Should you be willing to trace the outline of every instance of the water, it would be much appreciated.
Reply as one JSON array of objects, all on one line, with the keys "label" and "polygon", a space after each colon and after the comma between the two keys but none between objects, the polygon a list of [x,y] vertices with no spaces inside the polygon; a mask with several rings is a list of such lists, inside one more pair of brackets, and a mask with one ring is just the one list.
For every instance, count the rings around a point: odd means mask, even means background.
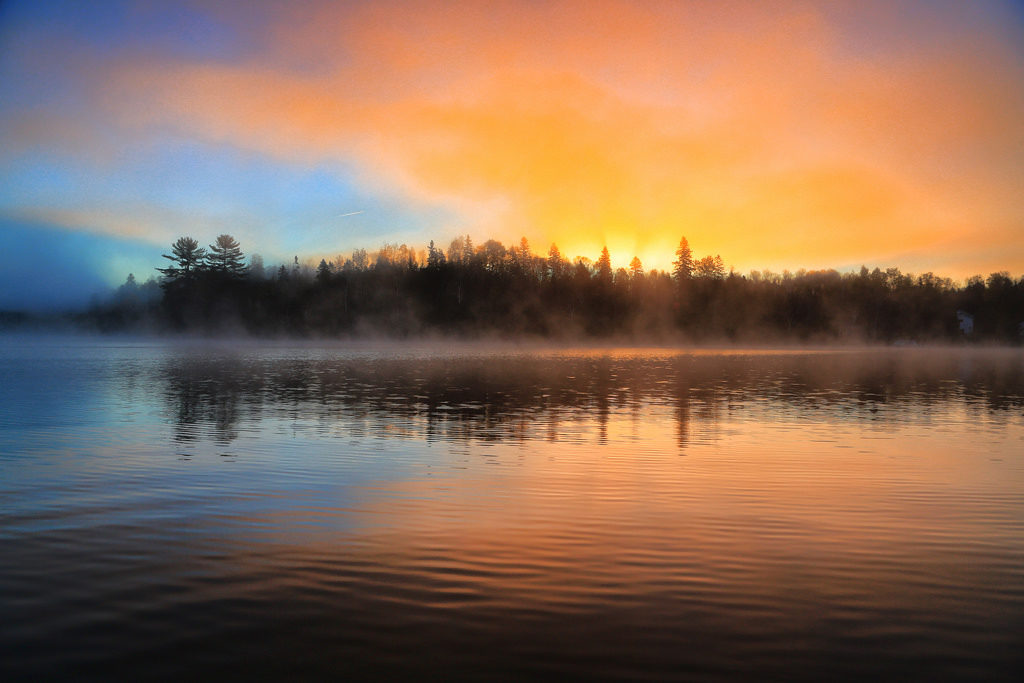
[{"label": "water", "polygon": [[1024,354],[1019,350],[842,350],[783,352],[636,350],[479,350],[472,347],[176,344],[17,338],[0,341],[0,676],[11,679],[408,678],[830,679],[1014,679],[1024,660]]}]

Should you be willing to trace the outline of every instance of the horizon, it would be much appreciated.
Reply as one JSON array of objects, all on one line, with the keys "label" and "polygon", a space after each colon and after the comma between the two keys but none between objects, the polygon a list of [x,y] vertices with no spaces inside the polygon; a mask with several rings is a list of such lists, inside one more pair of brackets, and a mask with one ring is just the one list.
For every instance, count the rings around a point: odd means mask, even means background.
[{"label": "horizon", "polygon": [[[87,306],[109,302],[120,286],[131,279],[137,284],[166,282],[166,277],[160,272],[172,245],[153,252],[153,257],[162,259],[144,272],[127,271],[125,275],[104,280],[96,272],[90,272],[81,260],[75,260],[75,254],[91,253],[96,256],[103,243],[88,233],[69,234],[70,243],[54,249],[44,230],[42,237],[35,233],[21,246],[29,246],[36,259],[49,258],[56,267],[54,279],[35,280],[33,263],[23,261],[14,265],[6,273],[4,287],[0,292],[0,312],[57,313],[84,310]],[[858,274],[864,270],[885,273],[895,271],[900,275],[915,280],[921,276],[932,275],[941,280],[948,280],[955,289],[962,289],[979,277],[983,282],[995,275],[1007,276],[1012,281],[1024,281],[1024,274],[1005,270],[973,274],[959,279],[941,272],[904,270],[898,265],[869,267],[863,263],[858,266],[785,269],[755,268],[742,272],[722,258],[726,276],[771,278],[835,273],[841,276]],[[350,263],[355,251],[363,251],[368,258],[366,266],[372,267],[386,248],[399,250],[405,247],[419,269],[427,268],[427,245],[422,246],[390,243],[385,240],[379,249],[354,248],[353,252],[331,255],[293,256],[289,259],[265,260],[258,247],[251,252],[241,245],[246,271],[250,270],[254,255],[263,262],[263,272],[256,275],[260,278],[272,278],[278,268],[290,268],[295,261],[311,278],[322,261],[334,272]],[[599,256],[559,254],[564,263],[573,264],[582,260],[593,274]],[[665,268],[649,267],[641,261],[644,274],[658,273],[672,278],[672,264]],[[628,270],[622,258],[610,253],[613,270]],[[10,233],[0,232],[0,247],[14,244]],[[549,255],[539,252],[530,245],[531,257],[547,260]],[[719,254],[694,252],[694,261]],[[480,246],[490,239],[474,240],[473,244],[479,255]],[[198,238],[199,247],[207,250],[211,245]],[[434,247],[443,253],[448,249],[435,243]],[[506,248],[519,248],[514,244],[501,244]],[[130,249],[138,251],[141,245],[130,245]]]},{"label": "horizon", "polygon": [[646,3],[462,4],[457,12],[439,2],[316,3],[291,6],[114,2],[88,8],[67,2],[5,3],[0,14],[0,242],[9,264],[0,275],[0,308],[50,309],[78,303],[128,277],[147,281],[176,237],[191,235],[205,245],[224,232],[271,264],[334,258],[389,243],[424,250],[431,239],[443,250],[458,235],[516,245],[524,235],[538,256],[556,243],[564,256],[594,259],[606,245],[617,269],[637,255],[647,269],[669,270],[679,236],[686,235],[696,256],[719,255],[739,273],[896,268],[956,279],[999,272],[1024,274],[1024,216],[1019,208],[1024,127],[1024,6],[1010,1],[969,3]]},{"label": "horizon", "polygon": [[[167,263],[169,247],[162,250],[157,257],[163,259],[149,270],[140,272],[128,271],[123,278],[105,281],[85,269],[82,263],[71,260],[71,251],[94,250],[99,247],[88,234],[71,235],[73,248],[63,251],[50,251],[44,257],[41,244],[31,239],[37,258],[51,258],[58,266],[55,279],[48,281],[35,280],[31,264],[22,263],[6,273],[8,282],[0,293],[0,312],[55,313],[83,310],[88,306],[108,302],[118,289],[130,279],[136,284],[165,282],[166,278],[160,271]],[[1006,275],[1013,281],[1024,281],[1024,275],[1003,270],[985,274],[979,272],[964,278],[953,278],[943,273],[905,271],[898,266],[868,268],[866,264],[844,268],[835,267],[783,269],[779,271],[754,268],[743,273],[723,259],[726,276],[771,278],[836,273],[841,276],[856,274],[864,270],[886,273],[894,270],[901,275],[915,280],[923,275],[933,275],[941,280],[949,280],[955,289],[965,288],[975,277],[985,280],[994,275]],[[254,251],[242,250],[246,271],[251,269],[253,255],[263,260],[263,272],[256,275],[260,278],[272,278],[278,268],[290,268],[296,259],[311,277],[322,261],[334,272],[351,263],[353,253],[302,257],[294,255],[291,260],[266,261],[257,247]],[[384,248],[407,249],[417,268],[426,268],[427,247],[385,242],[380,249],[372,250],[356,246],[368,256],[367,266],[373,267]],[[582,259],[593,273],[599,256],[569,255],[560,253],[563,262],[574,264]],[[672,277],[672,264],[665,268],[649,267],[641,261],[645,275],[657,273]],[[619,266],[620,259],[610,253],[613,270],[628,270],[625,265]],[[545,261],[549,255],[538,253],[530,244],[531,256]],[[694,260],[719,254],[694,253]],[[0,239],[11,244],[10,235],[0,234]],[[212,246],[198,239],[200,247],[205,249]],[[475,248],[490,240],[474,241]],[[435,244],[440,252],[448,250]],[[507,248],[516,245],[502,245]]]}]

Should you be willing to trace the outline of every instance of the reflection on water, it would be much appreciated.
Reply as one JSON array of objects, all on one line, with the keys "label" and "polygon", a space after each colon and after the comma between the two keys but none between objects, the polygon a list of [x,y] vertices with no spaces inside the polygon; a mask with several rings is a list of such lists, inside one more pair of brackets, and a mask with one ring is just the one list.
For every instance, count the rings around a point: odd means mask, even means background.
[{"label": "reflection on water", "polygon": [[686,446],[694,416],[704,438],[711,438],[724,411],[753,408],[766,418],[828,408],[844,419],[871,418],[884,407],[903,410],[906,420],[925,416],[952,401],[995,411],[1021,409],[1024,378],[1021,353],[973,354],[915,350],[908,352],[786,353],[669,355],[634,351],[395,359],[385,356],[300,359],[189,355],[167,359],[158,375],[181,442],[207,437],[226,444],[236,439],[239,421],[257,423],[266,416],[314,422],[322,429],[349,431],[361,437],[380,430],[392,437],[433,440],[522,441],[536,439],[563,441],[581,437],[580,428],[596,428],[596,442],[607,443],[609,419],[626,422],[635,428],[648,420],[651,407],[673,406],[679,446]]},{"label": "reflection on water", "polygon": [[0,664],[19,676],[178,678],[184,675],[483,678],[538,676],[632,678],[1010,678],[1024,660],[1024,358],[1017,350],[897,350],[799,352],[503,351],[257,346],[208,347],[9,342],[0,356],[0,596]]}]

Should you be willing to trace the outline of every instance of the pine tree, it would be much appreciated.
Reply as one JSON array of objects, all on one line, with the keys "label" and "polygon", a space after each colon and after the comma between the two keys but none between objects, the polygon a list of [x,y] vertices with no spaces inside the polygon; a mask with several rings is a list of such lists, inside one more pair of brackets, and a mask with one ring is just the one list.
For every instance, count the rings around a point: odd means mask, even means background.
[{"label": "pine tree", "polygon": [[629,273],[632,278],[638,278],[644,276],[644,271],[642,263],[638,257],[634,256],[629,265]]},{"label": "pine tree", "polygon": [[707,279],[723,279],[725,275],[724,263],[720,256],[706,256],[696,262],[694,266],[696,277]]},{"label": "pine tree", "polygon": [[249,261],[249,265],[247,269],[247,273],[249,277],[261,280],[265,277],[265,270],[263,258],[260,254],[251,254]]},{"label": "pine tree", "polygon": [[326,284],[331,280],[332,269],[325,259],[321,259],[316,271],[316,280],[321,284]]},{"label": "pine tree", "polygon": [[610,254],[606,246],[604,246],[598,259],[595,264],[598,279],[602,281],[611,281],[612,277],[612,269],[610,259]]},{"label": "pine tree", "polygon": [[551,279],[557,279],[565,272],[566,264],[556,244],[552,243],[549,252],[547,266]]},{"label": "pine tree", "polygon": [[206,250],[199,247],[198,241],[190,237],[180,237],[172,246],[172,255],[163,254],[162,257],[171,261],[175,264],[166,268],[157,268],[157,270],[171,281],[179,279],[190,279],[202,265],[207,255]]},{"label": "pine tree", "polygon": [[209,269],[215,273],[238,277],[244,275],[245,269],[244,256],[237,241],[231,235],[223,234],[217,237],[214,244],[210,245],[210,251],[206,258],[206,263]]},{"label": "pine tree", "polygon": [[676,260],[673,264],[673,277],[678,283],[692,278],[694,265],[692,252],[684,235],[681,239],[679,246],[676,251]]},{"label": "pine tree", "polygon": [[436,269],[445,263],[445,258],[443,250],[436,248],[433,240],[431,240],[428,247],[427,267]]}]

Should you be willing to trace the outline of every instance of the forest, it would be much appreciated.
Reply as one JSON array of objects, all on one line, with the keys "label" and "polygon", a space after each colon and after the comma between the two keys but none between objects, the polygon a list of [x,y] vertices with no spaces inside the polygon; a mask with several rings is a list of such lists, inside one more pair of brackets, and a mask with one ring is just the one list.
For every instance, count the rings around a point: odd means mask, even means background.
[{"label": "forest", "polygon": [[1024,277],[1014,280],[1008,272],[973,277],[962,283],[929,273],[913,276],[894,268],[842,273],[834,270],[736,273],[717,256],[696,257],[684,236],[675,253],[671,271],[647,270],[635,256],[627,268],[613,269],[607,247],[593,261],[582,256],[570,261],[552,244],[546,256],[534,254],[525,238],[509,248],[493,238],[475,246],[468,235],[453,239],[446,249],[431,243],[424,251],[385,243],[375,254],[362,249],[314,266],[298,261],[268,268],[257,254],[247,260],[237,239],[222,234],[206,248],[189,236],[176,240],[157,276],[140,285],[132,274],[109,300],[97,303],[76,318],[79,325],[106,332],[119,331],[313,337],[450,335],[470,338],[519,336],[560,339],[603,338],[662,341],[774,343],[783,342],[825,343],[830,341],[892,343],[973,341],[1020,344],[1024,335]]}]

